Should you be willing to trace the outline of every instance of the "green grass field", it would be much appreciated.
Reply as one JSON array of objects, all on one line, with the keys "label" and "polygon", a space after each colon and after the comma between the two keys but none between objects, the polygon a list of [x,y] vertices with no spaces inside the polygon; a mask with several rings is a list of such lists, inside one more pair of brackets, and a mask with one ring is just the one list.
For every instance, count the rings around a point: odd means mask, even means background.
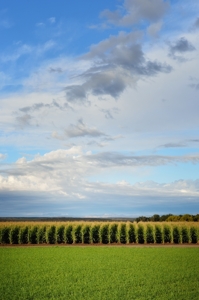
[{"label": "green grass field", "polygon": [[199,300],[199,248],[181,248],[171,247],[167,248],[143,247],[79,247],[75,246],[69,247],[55,246],[41,247],[4,247],[0,248],[0,300],[19,299],[36,299],[40,300],[45,299],[76,299],[100,299],[115,300],[113,299],[160,300]]}]

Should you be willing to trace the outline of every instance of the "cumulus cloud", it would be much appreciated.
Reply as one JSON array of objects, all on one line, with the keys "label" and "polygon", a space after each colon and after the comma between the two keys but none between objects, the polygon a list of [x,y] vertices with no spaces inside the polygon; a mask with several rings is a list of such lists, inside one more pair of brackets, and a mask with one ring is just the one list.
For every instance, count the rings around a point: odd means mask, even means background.
[{"label": "cumulus cloud", "polygon": [[[110,196],[123,197],[122,205],[129,204],[124,201],[126,196],[133,197],[140,197],[144,196],[148,198],[156,196],[164,197],[166,196],[199,197],[199,180],[181,180],[170,183],[166,183],[162,184],[151,181],[139,182],[135,184],[131,184],[123,180],[113,183],[108,183],[89,181],[87,178],[97,174],[105,168],[114,168],[115,171],[125,167],[129,168],[146,165],[153,166],[182,162],[199,162],[199,155],[178,157],[160,156],[129,156],[116,153],[102,153],[96,154],[88,153],[84,153],[80,147],[73,147],[67,150],[61,149],[47,153],[42,156],[38,155],[33,159],[29,161],[23,157],[17,160],[15,164],[2,166],[1,165],[0,186],[1,193],[6,191],[9,192],[13,191],[18,192],[27,191],[28,193],[39,192],[50,194],[56,193],[58,198],[63,196],[67,199],[88,199],[92,202],[102,195],[106,195],[106,202],[110,202]],[[169,201],[174,201],[171,197]],[[149,202],[157,200],[152,199]]]},{"label": "cumulus cloud", "polygon": [[165,14],[167,11],[169,7],[169,3],[168,1],[158,0],[125,0],[123,6],[119,9],[115,11],[105,10],[101,13],[101,17],[107,19],[107,23],[108,22],[117,26],[130,26],[136,23],[143,22],[141,21],[146,20],[150,22],[156,22],[160,20]]}]

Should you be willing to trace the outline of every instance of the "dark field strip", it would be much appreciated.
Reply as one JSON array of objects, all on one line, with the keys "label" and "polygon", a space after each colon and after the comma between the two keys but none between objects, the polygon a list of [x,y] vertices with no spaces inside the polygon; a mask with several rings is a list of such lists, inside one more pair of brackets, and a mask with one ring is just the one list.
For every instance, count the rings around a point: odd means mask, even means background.
[{"label": "dark field strip", "polygon": [[68,247],[52,246],[42,247],[10,247],[0,248],[0,263],[1,267],[0,278],[0,299],[10,300],[23,299],[27,300],[54,299],[58,300],[65,299],[75,300],[80,299],[101,300],[105,299],[144,300],[198,300],[199,288],[199,249],[195,248],[171,247],[167,248],[163,247],[110,247],[106,246],[100,247]]},{"label": "dark field strip", "polygon": [[60,224],[35,224],[28,225],[28,223],[21,225],[5,224],[0,226],[0,245],[27,244],[69,244],[67,245],[76,244],[195,244],[199,243],[199,227],[197,222],[196,225],[191,225],[188,223],[179,224],[171,223],[129,223],[131,222],[124,223],[120,222],[116,223],[111,222],[109,223],[72,223]]}]

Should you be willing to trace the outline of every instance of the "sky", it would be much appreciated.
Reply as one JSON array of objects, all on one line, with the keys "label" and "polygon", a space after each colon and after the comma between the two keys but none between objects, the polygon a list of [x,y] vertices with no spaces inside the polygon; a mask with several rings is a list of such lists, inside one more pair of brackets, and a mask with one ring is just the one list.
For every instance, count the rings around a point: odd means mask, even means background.
[{"label": "sky", "polygon": [[0,210],[0,217],[34,217],[125,217],[150,216],[154,214],[199,214],[199,36],[199,0],[105,0],[97,1],[89,0],[25,1],[3,0],[0,4]]}]

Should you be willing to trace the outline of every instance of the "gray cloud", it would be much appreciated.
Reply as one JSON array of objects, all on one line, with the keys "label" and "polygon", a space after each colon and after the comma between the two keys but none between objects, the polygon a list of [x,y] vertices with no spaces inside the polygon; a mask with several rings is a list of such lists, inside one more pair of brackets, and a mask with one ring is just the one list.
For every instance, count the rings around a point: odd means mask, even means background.
[{"label": "gray cloud", "polygon": [[191,143],[199,143],[199,139],[195,138],[197,139],[187,139],[183,141],[177,142],[172,142],[164,144],[159,146],[159,148],[174,148],[189,147],[187,146]]},{"label": "gray cloud", "polygon": [[199,28],[199,16],[194,23],[194,28]]},{"label": "gray cloud", "polygon": [[175,53],[179,53],[181,54],[187,52],[194,51],[195,49],[195,48],[186,38],[182,37],[176,41],[176,42],[172,44],[174,45],[170,45],[169,54],[171,55],[175,55]]},{"label": "gray cloud", "polygon": [[124,72],[124,70],[120,70],[121,72],[116,68],[110,68],[105,71],[103,67],[101,71],[99,67],[99,72],[92,72],[91,70],[86,73],[80,76],[86,81],[81,85],[73,85],[66,87],[66,92],[67,100],[71,102],[74,101],[76,102],[81,101],[86,101],[88,93],[91,93],[96,96],[109,95],[117,99],[121,93],[125,90],[126,86],[130,84],[130,77],[128,73]]},{"label": "gray cloud", "polygon": [[27,114],[22,115],[24,116],[16,117],[17,125],[22,129],[25,127],[30,125],[30,120],[31,122],[32,117],[31,115],[26,113]]},{"label": "gray cloud", "polygon": [[111,47],[106,55],[102,54],[101,59],[101,63],[108,65],[116,65],[121,67],[125,69],[132,70],[137,69],[137,66],[140,66],[144,61],[144,55],[142,51],[141,46],[140,44],[135,44],[127,45],[123,44],[119,44],[115,47]]},{"label": "gray cloud", "polygon": [[199,90],[199,83],[192,83],[194,84],[189,84],[189,86],[197,90]]},{"label": "gray cloud", "polygon": [[94,145],[98,147],[102,148],[106,146],[106,143],[100,142],[98,142],[93,140],[91,141],[90,141],[86,144],[89,146],[93,146]]},{"label": "gray cloud", "polygon": [[31,106],[27,106],[20,109],[19,110],[26,113],[31,111],[35,111],[39,110],[44,107],[49,107],[49,104],[37,103],[35,103],[35,104]]},{"label": "gray cloud", "polygon": [[151,37],[156,38],[158,37],[158,34],[161,29],[162,25],[162,22],[156,22],[158,23],[154,23],[150,25],[147,29],[147,32]]},{"label": "gray cloud", "polygon": [[104,113],[106,119],[113,119],[113,116],[110,110],[106,109],[100,109],[100,111]]},{"label": "gray cloud", "polygon": [[87,90],[86,90],[84,85],[71,85],[65,88],[67,97],[67,100],[73,102],[73,101],[78,102],[79,100],[81,100],[79,101],[86,100],[87,96]]},{"label": "gray cloud", "polygon": [[169,3],[168,1],[156,0],[125,0],[123,6],[119,9],[115,11],[105,10],[101,13],[101,17],[107,19],[108,22],[117,26],[130,26],[136,23],[143,22],[141,21],[146,20],[150,22],[156,22],[162,18],[167,11],[169,7]]},{"label": "gray cloud", "polygon": [[188,141],[193,142],[199,143],[199,139],[191,139]]},{"label": "gray cloud", "polygon": [[93,74],[93,76],[88,79],[88,80],[85,84],[85,86],[87,90],[91,90],[94,95],[106,95],[104,94],[110,95],[115,98],[116,98],[123,92],[126,87],[126,78],[125,74],[116,74],[115,75],[114,70],[109,70],[111,71]]},{"label": "gray cloud", "polygon": [[97,96],[108,95],[112,96],[114,98],[118,98],[123,91],[129,86],[135,85],[141,76],[153,76],[160,72],[169,73],[173,68],[165,63],[161,63],[157,61],[151,61],[146,59],[142,50],[141,44],[136,41],[140,38],[140,33],[135,32],[127,33],[121,32],[117,36],[113,36],[91,47],[90,51],[80,58],[84,60],[93,60],[94,66],[78,76],[84,81],[84,83],[77,85],[66,86],[66,95],[68,101],[86,101],[88,94],[91,93]]},{"label": "gray cloud", "polygon": [[81,58],[86,59],[98,58],[102,59],[108,55],[113,48],[114,51],[117,46],[117,48],[123,45],[127,47],[133,45],[135,45],[141,38],[143,34],[139,31],[133,31],[129,33],[127,33],[123,31],[120,31],[117,36],[116,34],[115,36],[111,35],[110,37],[102,41],[97,44],[90,47],[90,51],[82,56],[81,57]]},{"label": "gray cloud", "polygon": [[188,145],[185,143],[180,142],[176,143],[167,143],[163,145],[162,145],[158,147],[165,148],[176,148],[185,147]]},{"label": "gray cloud", "polygon": [[66,87],[66,95],[69,102],[76,101],[74,102],[82,101],[86,101],[88,94],[91,93],[97,96],[109,95],[114,98],[118,98],[123,91],[129,86],[135,85],[138,79],[138,76],[153,76],[160,72],[167,73],[171,72],[172,67],[164,63],[148,61],[143,60],[143,63],[139,63],[139,59],[134,65],[131,61],[131,67],[127,62],[128,58],[126,58],[126,63],[124,60],[122,64],[126,64],[126,70],[124,65],[120,67],[121,62],[118,58],[118,64],[115,57],[115,64],[107,66],[107,70],[104,70],[104,67],[98,68],[99,72],[94,72],[90,71],[81,75],[81,78],[86,81],[81,85],[73,85]]},{"label": "gray cloud", "polygon": [[51,73],[62,73],[65,71],[61,70],[63,69],[59,67],[55,68],[50,67],[48,71]]},{"label": "gray cloud", "polygon": [[69,108],[69,106],[66,102],[64,105],[65,106],[60,105],[57,101],[53,99],[53,101],[49,104],[45,104],[41,102],[40,103],[36,103],[31,106],[27,106],[19,109],[21,111],[27,113],[27,112],[31,112],[38,111],[43,108],[50,108],[55,107],[62,110],[65,108]]},{"label": "gray cloud", "polygon": [[104,141],[115,141],[115,140],[123,138],[123,136],[122,135],[119,135],[111,137],[109,136],[108,138],[108,136],[102,139]]},{"label": "gray cloud", "polygon": [[185,162],[199,163],[199,156],[197,155],[181,156],[183,157],[177,156],[164,156],[158,155],[136,156],[129,156],[114,152],[103,152],[101,153],[87,156],[86,159],[94,162],[99,166],[105,168],[109,167],[122,166],[155,166],[171,164],[180,162],[187,163]]},{"label": "gray cloud", "polygon": [[98,137],[105,136],[107,135],[102,132],[93,127],[94,128],[91,128],[87,127],[85,123],[84,123],[82,119],[79,119],[76,125],[71,124],[69,128],[65,130],[65,134],[66,136],[71,138],[82,137],[88,136],[89,137]]}]

